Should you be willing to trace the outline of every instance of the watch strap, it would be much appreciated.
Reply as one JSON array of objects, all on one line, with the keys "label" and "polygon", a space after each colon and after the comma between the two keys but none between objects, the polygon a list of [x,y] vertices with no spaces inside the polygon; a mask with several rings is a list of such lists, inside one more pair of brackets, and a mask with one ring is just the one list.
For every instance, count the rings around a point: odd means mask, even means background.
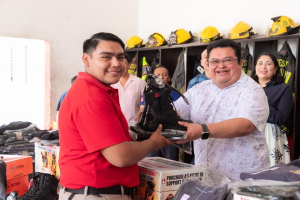
[{"label": "watch strap", "polygon": [[208,128],[206,124],[201,124],[203,131],[204,132],[209,132]]},{"label": "watch strap", "polygon": [[209,131],[207,125],[205,124],[201,124],[203,130],[201,135],[201,139],[204,140],[208,139],[209,135]]}]

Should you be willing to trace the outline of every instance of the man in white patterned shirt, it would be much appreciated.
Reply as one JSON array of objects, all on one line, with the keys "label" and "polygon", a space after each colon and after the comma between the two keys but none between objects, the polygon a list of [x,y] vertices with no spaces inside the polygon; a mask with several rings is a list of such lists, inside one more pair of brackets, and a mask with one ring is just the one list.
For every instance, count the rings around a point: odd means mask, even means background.
[{"label": "man in white patterned shirt", "polygon": [[240,172],[253,172],[260,169],[270,167],[269,154],[264,134],[264,130],[269,113],[267,98],[262,88],[253,80],[242,72],[241,67],[242,62],[241,57],[241,49],[239,45],[232,40],[225,39],[209,44],[208,49],[209,72],[212,79],[198,84],[189,90],[184,94],[189,102],[188,106],[181,97],[174,103],[178,113],[185,119],[190,119],[195,123],[178,122],[182,125],[187,127],[187,139],[178,141],[175,143],[183,143],[194,140],[195,164],[205,167],[209,167],[217,169],[220,173],[234,180],[240,180]]}]

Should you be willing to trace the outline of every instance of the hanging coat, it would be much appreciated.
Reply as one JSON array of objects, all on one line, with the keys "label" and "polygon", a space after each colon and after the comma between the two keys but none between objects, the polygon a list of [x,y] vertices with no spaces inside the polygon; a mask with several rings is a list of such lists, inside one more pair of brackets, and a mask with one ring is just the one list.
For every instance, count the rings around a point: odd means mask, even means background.
[{"label": "hanging coat", "polygon": [[185,49],[183,49],[179,56],[177,65],[171,81],[172,81],[174,87],[178,90],[182,88],[185,84],[185,70],[184,55]]},{"label": "hanging coat", "polygon": [[160,52],[158,52],[156,56],[153,60],[151,64],[151,72],[149,73],[153,73],[154,71],[159,65]]},{"label": "hanging coat", "polygon": [[137,58],[138,54],[137,52],[131,62],[130,66],[128,70],[129,73],[135,76],[137,75]]},{"label": "hanging coat", "polygon": [[[290,47],[286,40],[285,42],[280,50],[276,55],[281,74],[285,79],[285,83],[290,86],[294,94],[295,90],[294,83],[295,79],[295,75],[296,59],[294,55],[293,55]],[[293,109],[290,115],[288,122],[286,126],[287,130],[287,135],[291,133],[292,133],[293,127],[293,116],[294,114]]]},{"label": "hanging coat", "polygon": [[193,77],[194,77],[200,74],[200,71],[198,69],[199,66],[201,66],[200,62],[201,58],[201,57],[202,56],[198,55],[197,54],[196,59],[194,66]]},{"label": "hanging coat", "polygon": [[242,72],[243,70],[245,74],[246,73],[249,76],[251,76],[253,71],[254,71],[253,67],[253,63],[252,62],[253,58],[249,51],[249,48],[247,43],[246,45],[241,56],[242,62]]},{"label": "hanging coat", "polygon": [[281,74],[285,79],[285,83],[291,87],[294,93],[294,89],[295,71],[296,59],[294,55],[293,55],[290,47],[286,40],[279,52],[278,52],[276,57],[277,57],[278,64],[280,68]]}]

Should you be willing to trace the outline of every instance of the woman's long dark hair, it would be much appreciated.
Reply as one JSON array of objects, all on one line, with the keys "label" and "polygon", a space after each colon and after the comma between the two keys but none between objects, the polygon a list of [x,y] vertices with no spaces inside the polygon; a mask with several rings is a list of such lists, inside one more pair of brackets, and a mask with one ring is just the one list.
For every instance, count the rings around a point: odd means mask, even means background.
[{"label": "woman's long dark hair", "polygon": [[274,82],[275,85],[280,84],[284,82],[284,77],[282,77],[279,66],[277,59],[272,53],[266,52],[264,52],[260,54],[257,59],[254,69],[254,71],[251,77],[258,83],[258,76],[256,74],[256,66],[258,61],[261,56],[269,56],[273,62],[275,66],[275,69],[277,66],[277,69],[275,75],[272,76],[271,81]]}]

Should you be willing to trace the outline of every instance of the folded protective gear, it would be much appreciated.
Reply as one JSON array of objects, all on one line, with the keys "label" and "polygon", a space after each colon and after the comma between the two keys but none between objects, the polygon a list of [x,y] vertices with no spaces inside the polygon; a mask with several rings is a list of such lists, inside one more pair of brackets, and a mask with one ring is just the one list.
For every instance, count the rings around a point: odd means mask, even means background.
[{"label": "folded protective gear", "polygon": [[273,180],[289,182],[294,181],[300,181],[300,167],[296,166],[299,161],[293,161],[295,162],[291,164],[287,164],[281,163],[272,167],[268,169],[263,169],[263,170],[251,173],[245,173],[247,172],[241,173],[240,177],[243,181],[244,180],[248,178],[259,179]]},{"label": "folded protective gear", "polygon": [[209,184],[204,181],[200,181],[197,177],[191,177],[193,178],[188,178],[184,179],[184,180],[180,187],[177,191],[173,199],[178,200],[182,199],[195,200],[223,200],[225,197],[228,191],[228,186],[227,184],[213,185]]},{"label": "folded protective gear", "polygon": [[2,133],[5,132],[7,130],[15,130],[25,128],[31,125],[32,124],[31,122],[19,121],[14,121],[16,122],[12,122],[8,124],[4,124],[0,126],[0,135],[4,134]]},{"label": "folded protective gear", "polygon": [[34,139],[32,138],[37,137],[41,139],[48,140],[52,140],[59,139],[59,131],[57,130],[40,130],[38,131],[37,131],[33,133],[29,134],[28,139],[29,140]]},{"label": "folded protective gear", "polygon": [[54,140],[59,139],[59,131],[57,130],[49,130],[49,131],[41,136],[40,139],[47,140]]}]

